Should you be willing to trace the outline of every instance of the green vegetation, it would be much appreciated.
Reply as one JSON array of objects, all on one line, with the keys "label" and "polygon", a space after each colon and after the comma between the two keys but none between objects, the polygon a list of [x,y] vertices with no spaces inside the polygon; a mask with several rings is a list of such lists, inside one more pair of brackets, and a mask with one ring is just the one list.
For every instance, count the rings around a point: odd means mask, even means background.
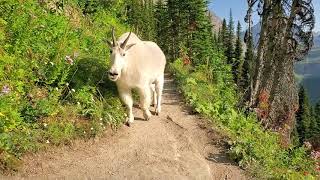
[{"label": "green vegetation", "polygon": [[105,6],[94,6],[99,10],[94,13],[87,14],[95,9],[88,11],[89,6],[82,5],[80,1],[70,1],[62,3],[41,3],[29,0],[23,2],[16,0],[5,0],[0,2],[0,143],[0,171],[15,170],[19,164],[19,157],[26,152],[34,152],[44,147],[48,144],[68,144],[73,139],[77,137],[91,138],[101,133],[105,127],[110,125],[115,128],[124,120],[124,113],[120,102],[116,95],[116,91],[113,83],[108,82],[106,75],[108,64],[109,51],[103,40],[111,37],[110,27],[114,25],[119,33],[124,32],[127,28],[119,17],[117,7],[122,7],[114,4],[112,12]]},{"label": "green vegetation", "polygon": [[[169,19],[165,19],[160,24],[169,24],[169,29],[158,32],[158,37],[167,37],[174,33],[173,37],[163,44],[170,47],[167,53],[171,58],[180,57],[170,65],[169,69],[174,74],[180,89],[185,97],[187,102],[198,112],[212,120],[214,126],[218,128],[230,138],[228,142],[230,146],[229,155],[243,167],[247,169],[254,177],[270,179],[299,179],[308,178],[312,179],[316,174],[315,163],[309,156],[308,150],[303,147],[291,145],[285,148],[281,142],[280,134],[267,130],[262,127],[254,113],[247,115],[243,110],[238,108],[239,102],[242,93],[237,93],[238,88],[235,84],[233,71],[239,63],[233,63],[240,61],[239,52],[234,52],[234,34],[232,17],[227,27],[226,20],[223,21],[222,28],[218,34],[218,41],[216,41],[212,32],[201,27],[208,27],[208,17],[206,16],[205,5],[196,0],[180,3],[173,1],[169,1],[164,6],[162,1],[158,7],[162,7],[161,11],[156,11],[162,13],[166,11],[172,14]],[[250,83],[250,73],[254,56],[253,42],[247,52],[243,68],[239,70],[243,75],[241,80],[244,94]],[[185,12],[193,12],[198,11],[197,17],[202,17],[197,19],[189,17]],[[267,104],[260,103],[261,108]],[[236,51],[242,51],[238,47]],[[262,99],[267,97],[261,96]],[[235,45],[239,46],[239,42]],[[262,114],[265,112],[257,112]],[[238,25],[238,32],[240,28]],[[209,39],[213,41],[206,41]]]},{"label": "green vegetation", "polygon": [[[297,147],[291,146],[286,149],[282,147],[278,134],[270,131],[264,130],[253,114],[246,116],[241,110],[237,110],[236,106],[238,101],[236,93],[233,86],[223,81],[215,82],[208,78],[209,76],[205,66],[193,67],[184,65],[180,59],[171,64],[170,69],[174,73],[181,90],[187,101],[196,111],[212,120],[214,126],[219,127],[224,134],[229,137],[228,144],[230,145],[229,156],[238,162],[240,166],[248,170],[252,176],[259,178],[268,179],[312,179],[312,176],[316,174],[313,161],[310,158],[304,147]],[[227,71],[220,76],[232,76]],[[214,75],[214,79],[219,78]]]},{"label": "green vegetation", "polygon": [[320,117],[319,119],[320,114],[319,107],[320,107],[320,103],[318,102],[314,109],[310,104],[310,103],[308,95],[303,86],[301,86],[299,92],[299,108],[297,112],[296,113],[296,122],[297,136],[301,144],[305,142],[307,142],[311,139],[316,139],[316,142],[312,142],[320,144],[320,139],[319,141],[318,137],[320,134]]}]

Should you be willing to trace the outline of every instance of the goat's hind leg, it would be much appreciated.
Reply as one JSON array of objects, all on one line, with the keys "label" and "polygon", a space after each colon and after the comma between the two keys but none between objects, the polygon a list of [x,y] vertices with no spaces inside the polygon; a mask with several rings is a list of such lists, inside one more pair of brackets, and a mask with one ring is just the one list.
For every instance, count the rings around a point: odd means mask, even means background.
[{"label": "goat's hind leg", "polygon": [[155,88],[157,96],[156,114],[157,115],[159,115],[161,111],[161,106],[162,94],[164,83],[164,76],[162,76],[158,78],[155,85]]}]

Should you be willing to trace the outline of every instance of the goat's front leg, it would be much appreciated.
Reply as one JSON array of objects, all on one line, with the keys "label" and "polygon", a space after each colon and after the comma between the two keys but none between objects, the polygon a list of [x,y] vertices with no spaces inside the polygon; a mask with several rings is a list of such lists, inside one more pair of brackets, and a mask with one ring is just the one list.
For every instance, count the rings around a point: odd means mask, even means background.
[{"label": "goat's front leg", "polygon": [[145,120],[149,121],[151,117],[151,113],[149,109],[151,102],[151,90],[150,86],[146,86],[142,89],[139,89],[140,101],[140,102],[142,106],[143,113]]},{"label": "goat's front leg", "polygon": [[119,94],[121,98],[121,99],[126,106],[127,110],[127,117],[126,122],[129,127],[132,122],[133,124],[134,119],[133,112],[132,114],[133,105],[133,101],[132,96],[131,89],[126,89],[118,88]]}]

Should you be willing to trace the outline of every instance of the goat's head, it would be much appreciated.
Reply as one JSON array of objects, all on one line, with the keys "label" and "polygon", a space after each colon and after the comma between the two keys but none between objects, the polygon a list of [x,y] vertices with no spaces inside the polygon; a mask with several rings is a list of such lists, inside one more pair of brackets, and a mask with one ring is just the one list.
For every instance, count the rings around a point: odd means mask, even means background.
[{"label": "goat's head", "polygon": [[111,55],[110,54],[111,60],[111,67],[108,73],[108,76],[111,81],[116,81],[121,77],[121,73],[123,69],[126,65],[127,61],[126,56],[127,52],[131,47],[135,45],[136,44],[127,44],[129,40],[131,33],[131,31],[125,40],[124,42],[117,42],[115,37],[114,28],[112,28],[112,42],[108,41],[108,45],[109,45],[111,49],[110,51]]}]

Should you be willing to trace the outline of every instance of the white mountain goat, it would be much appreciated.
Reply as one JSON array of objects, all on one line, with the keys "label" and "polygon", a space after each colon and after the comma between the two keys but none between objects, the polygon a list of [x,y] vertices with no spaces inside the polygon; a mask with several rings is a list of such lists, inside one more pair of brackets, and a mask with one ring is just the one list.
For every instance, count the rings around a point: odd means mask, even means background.
[{"label": "white mountain goat", "polygon": [[125,33],[116,41],[114,33],[114,29],[112,29],[112,43],[108,41],[108,43],[112,50],[111,53],[111,67],[109,71],[109,80],[116,82],[119,94],[121,99],[127,108],[127,119],[126,121],[128,126],[135,120],[132,111],[133,104],[132,93],[132,89],[137,89],[140,97],[140,104],[143,111],[144,117],[147,121],[150,119],[151,115],[149,108],[151,104],[152,94],[154,99],[155,111],[158,116],[161,111],[161,99],[164,81],[164,71],[166,63],[166,59],[164,54],[157,44],[153,42],[140,40],[134,33]]}]

